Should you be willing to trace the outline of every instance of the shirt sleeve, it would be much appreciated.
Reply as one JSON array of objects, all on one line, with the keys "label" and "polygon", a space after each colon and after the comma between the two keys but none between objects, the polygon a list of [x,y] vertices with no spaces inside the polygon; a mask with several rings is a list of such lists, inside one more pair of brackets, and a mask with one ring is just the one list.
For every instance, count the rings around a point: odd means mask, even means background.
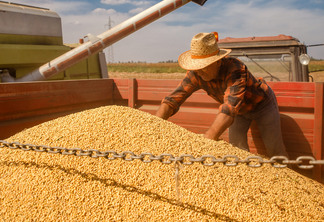
[{"label": "shirt sleeve", "polygon": [[238,69],[236,69],[232,72],[227,75],[226,81],[226,85],[227,87],[224,94],[224,102],[219,108],[220,112],[221,112],[228,115],[233,117],[237,115],[244,106],[244,110],[245,109],[250,105],[245,103],[245,97],[247,93],[250,93],[246,90],[247,86],[247,78],[248,72],[244,65]]},{"label": "shirt sleeve", "polygon": [[195,75],[192,71],[187,71],[186,75],[184,78],[173,92],[162,100],[162,103],[166,103],[168,105],[172,108],[173,112],[171,116],[178,112],[178,111],[180,107],[184,102],[191,94],[199,89],[199,86],[198,81]]}]

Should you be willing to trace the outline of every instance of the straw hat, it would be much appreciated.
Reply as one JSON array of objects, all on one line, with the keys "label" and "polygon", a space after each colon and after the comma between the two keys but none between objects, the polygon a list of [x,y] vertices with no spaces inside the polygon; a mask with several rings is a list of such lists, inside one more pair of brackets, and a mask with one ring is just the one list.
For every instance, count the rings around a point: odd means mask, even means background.
[{"label": "straw hat", "polygon": [[214,33],[199,33],[192,38],[191,45],[191,49],[183,53],[179,56],[178,62],[180,66],[184,69],[189,70],[198,70],[204,68],[213,63],[219,60],[227,55],[231,52],[231,49],[221,49],[218,47],[217,40]]}]

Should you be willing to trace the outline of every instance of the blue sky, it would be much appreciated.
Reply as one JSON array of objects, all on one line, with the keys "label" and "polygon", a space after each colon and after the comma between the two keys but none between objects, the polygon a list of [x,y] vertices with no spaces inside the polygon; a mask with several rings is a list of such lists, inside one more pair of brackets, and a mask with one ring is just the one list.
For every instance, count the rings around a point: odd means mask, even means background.
[{"label": "blue sky", "polygon": [[[293,36],[306,45],[324,44],[324,0],[229,0],[225,1],[215,0],[208,0],[203,7],[191,2],[119,41],[110,48],[110,57],[114,62],[137,61],[155,62],[171,60],[177,60],[179,54],[189,49],[191,39],[196,33],[217,31],[221,38],[230,37],[275,36],[281,34]],[[42,0],[16,0],[12,2],[48,8],[58,13],[62,20],[64,42],[69,43],[77,42],[81,38],[89,33],[96,35],[103,33],[108,27],[108,20],[111,19],[111,25],[115,26],[144,10],[160,2],[159,0]],[[308,55],[318,59],[324,59],[324,46],[308,48]],[[105,49],[106,58],[109,50]]]}]

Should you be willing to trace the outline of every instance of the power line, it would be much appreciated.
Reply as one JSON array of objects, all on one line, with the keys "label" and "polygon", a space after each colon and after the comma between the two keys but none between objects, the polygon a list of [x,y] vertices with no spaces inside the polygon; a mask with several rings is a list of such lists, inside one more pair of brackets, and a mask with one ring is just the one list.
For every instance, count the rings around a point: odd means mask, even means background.
[{"label": "power line", "polygon": [[315,44],[311,45],[307,45],[307,47],[311,47],[324,46],[324,44]]}]

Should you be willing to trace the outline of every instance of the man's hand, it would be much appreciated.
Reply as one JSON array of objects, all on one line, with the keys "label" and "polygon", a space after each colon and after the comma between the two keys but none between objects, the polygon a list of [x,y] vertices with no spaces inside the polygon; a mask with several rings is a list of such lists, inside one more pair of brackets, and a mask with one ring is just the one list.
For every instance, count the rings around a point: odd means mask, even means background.
[{"label": "man's hand", "polygon": [[161,118],[166,120],[172,115],[173,111],[170,106],[164,103],[163,102],[157,111],[155,115]]},{"label": "man's hand", "polygon": [[209,129],[208,129],[204,135],[204,137],[209,139],[218,140],[219,136],[233,123],[234,119],[234,118],[223,113],[218,113],[213,123]]}]

